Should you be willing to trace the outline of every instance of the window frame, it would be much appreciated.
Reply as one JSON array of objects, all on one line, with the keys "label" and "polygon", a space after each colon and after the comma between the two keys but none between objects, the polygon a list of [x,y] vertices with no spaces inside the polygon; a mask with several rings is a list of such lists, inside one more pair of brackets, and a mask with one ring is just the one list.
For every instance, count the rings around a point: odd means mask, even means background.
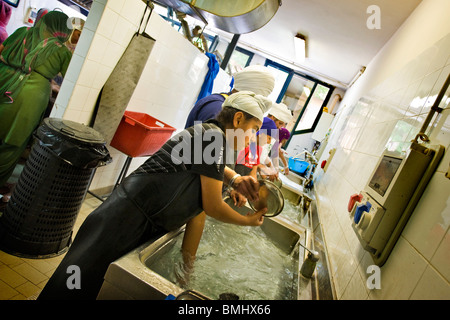
[{"label": "window frame", "polygon": [[[295,75],[306,79],[314,82],[314,84],[310,94],[306,100],[302,110],[296,120],[290,137],[286,143],[285,148],[288,146],[293,136],[296,135],[314,132],[315,129],[321,117],[324,108],[328,103],[335,88],[334,86],[302,73],[294,70],[271,60],[266,59],[265,66],[270,66],[278,69],[289,74],[284,84],[276,101],[276,103],[280,103],[285,95],[290,83]],[[314,95],[316,88],[320,85],[329,88],[327,95],[324,100],[316,117],[310,129],[296,130],[297,127],[310,102],[311,99]]]}]

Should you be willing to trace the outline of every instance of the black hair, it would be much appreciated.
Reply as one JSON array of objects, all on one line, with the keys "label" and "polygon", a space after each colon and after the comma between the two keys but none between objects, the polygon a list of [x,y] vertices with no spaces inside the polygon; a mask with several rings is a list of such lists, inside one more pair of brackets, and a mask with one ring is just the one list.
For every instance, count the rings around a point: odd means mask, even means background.
[{"label": "black hair", "polygon": [[234,117],[237,112],[242,112],[246,121],[256,117],[246,112],[232,107],[227,106],[222,108],[221,112],[216,116],[216,120],[220,123],[225,127],[233,127],[233,123]]}]

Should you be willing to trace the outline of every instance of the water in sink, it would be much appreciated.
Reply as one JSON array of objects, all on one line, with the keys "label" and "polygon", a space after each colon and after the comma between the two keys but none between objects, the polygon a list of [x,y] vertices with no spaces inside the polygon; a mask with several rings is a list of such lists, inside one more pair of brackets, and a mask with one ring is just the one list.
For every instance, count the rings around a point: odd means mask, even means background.
[{"label": "water in sink", "polygon": [[[284,300],[297,299],[298,256],[284,251],[275,245],[259,227],[243,227],[223,223],[208,217],[205,224],[205,229],[198,250],[193,272],[190,277],[189,282],[181,287],[188,289],[193,289],[213,299],[218,299],[221,293],[233,293],[238,295],[240,299],[269,299]],[[149,268],[163,276],[167,279],[179,285],[176,274],[182,274],[181,246],[183,234],[179,234],[167,248],[156,253],[158,256],[150,257],[146,263]]]},{"label": "water in sink", "polygon": [[285,201],[283,210],[281,214],[283,216],[292,221],[301,225],[305,227],[309,227],[309,215],[306,213],[304,211],[301,204],[295,205],[289,201]]}]

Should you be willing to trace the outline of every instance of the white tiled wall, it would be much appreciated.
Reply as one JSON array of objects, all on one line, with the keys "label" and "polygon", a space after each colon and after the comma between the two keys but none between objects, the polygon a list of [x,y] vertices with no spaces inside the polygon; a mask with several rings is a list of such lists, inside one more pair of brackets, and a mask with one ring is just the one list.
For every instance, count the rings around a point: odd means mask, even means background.
[{"label": "white tiled wall", "polygon": [[[369,275],[366,271],[368,266],[373,264],[371,257],[361,246],[352,228],[347,208],[349,196],[363,189],[385,147],[405,149],[418,132],[443,83],[450,72],[450,24],[444,23],[432,30],[434,38],[441,35],[436,42],[424,47],[399,46],[401,40],[408,37],[423,27],[415,22],[421,14],[425,18],[431,10],[438,14],[433,17],[445,21],[444,14],[450,3],[433,1],[425,1],[399,31],[397,37],[384,47],[382,54],[395,46],[398,56],[404,49],[406,57],[413,50],[418,53],[411,61],[393,60],[392,55],[384,55],[385,59],[379,59],[368,66],[371,79],[382,79],[372,86],[363,84],[351,92],[353,99],[344,99],[333,125],[333,132],[322,158],[327,158],[329,148],[337,148],[336,153],[326,173],[319,170],[316,186],[319,213],[328,251],[333,281],[338,299],[450,299],[450,237],[449,233],[450,217],[450,179],[444,177],[450,163],[450,89],[440,107],[445,109],[431,124],[431,144],[442,144],[446,149],[446,153],[385,265],[381,269],[381,289],[367,289],[366,280]],[[386,65],[396,62],[401,66],[393,70],[381,71]]]},{"label": "white tiled wall", "polygon": [[[98,0],[93,2],[81,36],[73,56],[51,114],[52,117],[63,117],[75,121],[80,121],[80,117],[86,120],[80,122],[86,122],[90,117],[90,110],[85,108],[89,103],[96,100],[98,93],[106,80],[108,76],[98,77],[102,74],[99,70],[106,72],[106,68],[100,61],[101,57],[97,59],[95,46],[101,46],[101,42],[97,42],[99,38],[94,38],[98,26],[103,14],[107,0]],[[109,68],[109,73],[112,69],[113,68]]]},{"label": "white tiled wall", "polygon": [[[145,6],[144,2],[137,0],[124,1],[120,0],[95,0],[93,5],[71,63],[52,112],[52,116],[58,117],[87,124],[90,120],[99,93],[127,46],[133,35],[137,31]],[[146,30],[156,41],[138,84],[128,105],[126,110],[144,112],[178,129],[183,129],[188,114],[195,102],[207,71],[207,57],[199,51],[157,14],[153,12]],[[89,189],[93,190],[114,185],[126,156],[112,147],[108,147],[114,162],[98,169]],[[146,160],[146,158],[133,158],[129,173]]]}]

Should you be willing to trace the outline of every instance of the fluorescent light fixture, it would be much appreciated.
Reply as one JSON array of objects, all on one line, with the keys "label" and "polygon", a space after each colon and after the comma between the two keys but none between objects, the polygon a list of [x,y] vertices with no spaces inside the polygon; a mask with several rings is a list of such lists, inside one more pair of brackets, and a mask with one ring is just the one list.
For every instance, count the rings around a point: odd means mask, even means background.
[{"label": "fluorescent light fixture", "polygon": [[304,62],[306,57],[306,41],[305,36],[302,35],[298,33],[294,38],[294,44],[296,61],[299,62]]}]

